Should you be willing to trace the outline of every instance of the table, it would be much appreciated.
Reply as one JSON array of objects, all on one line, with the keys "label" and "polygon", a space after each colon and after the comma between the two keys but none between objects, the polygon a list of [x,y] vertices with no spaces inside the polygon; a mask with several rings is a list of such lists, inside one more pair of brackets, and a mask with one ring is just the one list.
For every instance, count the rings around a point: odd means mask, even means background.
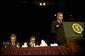
[{"label": "table", "polygon": [[[66,46],[62,45],[63,46],[50,47],[34,47],[20,48],[13,48],[15,47],[7,48],[1,48],[1,55],[68,55],[73,54],[77,53],[73,51],[72,53],[72,49],[67,48]],[[72,46],[72,48],[73,48],[73,47]],[[75,53],[73,53],[73,52],[74,52]]]}]

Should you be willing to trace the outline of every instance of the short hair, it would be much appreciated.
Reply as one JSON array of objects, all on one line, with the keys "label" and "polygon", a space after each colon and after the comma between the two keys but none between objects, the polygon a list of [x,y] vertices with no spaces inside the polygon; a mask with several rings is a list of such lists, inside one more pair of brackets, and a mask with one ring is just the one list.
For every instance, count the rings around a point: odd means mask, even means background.
[{"label": "short hair", "polygon": [[36,39],[34,35],[33,34],[30,38],[30,39],[35,38]]},{"label": "short hair", "polygon": [[57,16],[64,13],[60,12],[59,12],[56,14]]},{"label": "short hair", "polygon": [[31,38],[35,38],[34,34],[33,36],[32,34]]},{"label": "short hair", "polygon": [[12,34],[11,37],[16,37],[16,34]]}]

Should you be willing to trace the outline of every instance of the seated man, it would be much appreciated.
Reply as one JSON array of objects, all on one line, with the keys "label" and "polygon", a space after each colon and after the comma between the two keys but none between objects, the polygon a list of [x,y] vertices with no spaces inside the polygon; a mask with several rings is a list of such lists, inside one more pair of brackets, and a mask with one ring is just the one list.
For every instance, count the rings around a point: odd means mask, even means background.
[{"label": "seated man", "polygon": [[20,43],[18,42],[16,42],[16,36],[17,38],[16,34],[12,34],[11,37],[11,42],[9,42],[9,46],[11,46],[20,47]]},{"label": "seated man", "polygon": [[30,41],[28,45],[30,47],[37,47],[35,46],[39,45],[36,41],[35,35],[34,37],[33,34],[30,38]]}]

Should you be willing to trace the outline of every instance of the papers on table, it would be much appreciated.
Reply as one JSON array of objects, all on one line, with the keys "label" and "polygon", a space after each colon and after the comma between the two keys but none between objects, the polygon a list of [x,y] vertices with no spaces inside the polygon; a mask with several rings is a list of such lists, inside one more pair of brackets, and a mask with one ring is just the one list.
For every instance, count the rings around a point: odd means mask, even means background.
[{"label": "papers on table", "polygon": [[41,40],[41,42],[40,47],[44,47],[48,46],[46,42],[43,40]]},{"label": "papers on table", "polygon": [[58,44],[56,43],[52,44],[49,45],[51,46],[58,46]]},{"label": "papers on table", "polygon": [[28,47],[27,43],[25,42],[23,46],[22,44],[22,47]]}]

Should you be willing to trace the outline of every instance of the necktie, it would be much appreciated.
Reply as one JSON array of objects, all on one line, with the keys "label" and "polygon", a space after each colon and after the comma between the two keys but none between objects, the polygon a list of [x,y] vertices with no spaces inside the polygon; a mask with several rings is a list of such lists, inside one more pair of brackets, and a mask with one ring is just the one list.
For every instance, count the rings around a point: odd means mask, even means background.
[{"label": "necktie", "polygon": [[34,43],[33,46],[34,48]]},{"label": "necktie", "polygon": [[12,43],[12,45],[15,45],[15,43]]}]

